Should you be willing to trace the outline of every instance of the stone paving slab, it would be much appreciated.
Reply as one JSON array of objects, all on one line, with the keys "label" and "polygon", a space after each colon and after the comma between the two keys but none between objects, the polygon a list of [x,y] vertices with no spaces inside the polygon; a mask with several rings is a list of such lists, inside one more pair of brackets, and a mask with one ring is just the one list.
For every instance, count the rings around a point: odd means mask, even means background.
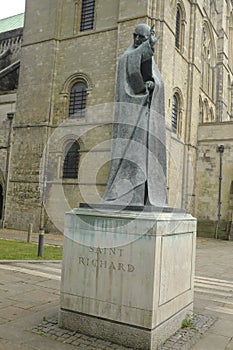
[{"label": "stone paving slab", "polygon": [[175,349],[180,350],[187,350],[192,349],[195,343],[197,343],[203,334],[215,323],[216,319],[210,316],[194,314],[190,320],[190,324],[189,328],[183,327],[185,328],[182,328],[165,342],[162,347],[159,348],[159,350],[171,350]]},{"label": "stone paving slab", "polygon": [[193,350],[225,350],[229,342],[229,340],[228,338],[221,335],[213,334],[209,333],[211,334],[207,334],[203,339],[201,339],[199,343],[193,347]]}]

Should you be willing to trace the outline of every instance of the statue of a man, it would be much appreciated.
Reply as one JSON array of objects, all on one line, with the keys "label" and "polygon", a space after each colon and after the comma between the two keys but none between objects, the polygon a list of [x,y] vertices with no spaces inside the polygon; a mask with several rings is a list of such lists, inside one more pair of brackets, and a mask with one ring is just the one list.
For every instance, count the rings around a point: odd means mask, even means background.
[{"label": "statue of a man", "polygon": [[113,129],[113,134],[112,157],[108,182],[103,199],[105,203],[122,205],[127,206],[137,206],[152,205],[157,207],[166,206],[167,202],[166,183],[166,156],[165,133],[164,92],[163,80],[153,57],[155,44],[158,39],[154,35],[154,30],[145,24],[139,24],[136,28],[134,34],[134,42],[125,52],[119,60],[115,104],[115,117]]}]

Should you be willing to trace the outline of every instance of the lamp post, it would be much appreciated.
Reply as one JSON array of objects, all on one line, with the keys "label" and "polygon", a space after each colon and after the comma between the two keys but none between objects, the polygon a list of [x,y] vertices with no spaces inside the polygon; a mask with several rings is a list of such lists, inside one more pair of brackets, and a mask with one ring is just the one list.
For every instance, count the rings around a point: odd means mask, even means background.
[{"label": "lamp post", "polygon": [[5,187],[3,197],[2,219],[2,228],[4,228],[5,220],[6,199],[7,195],[7,191],[9,180],[9,175],[10,157],[11,142],[12,136],[12,130],[13,120],[15,113],[13,112],[8,112],[7,114],[7,118],[9,121],[9,130],[8,135],[6,148],[7,150],[6,159],[5,178]]},{"label": "lamp post", "polygon": [[224,145],[219,145],[217,149],[217,152],[219,152],[220,158],[220,162],[219,179],[219,185],[218,202],[218,219],[216,227],[215,236],[216,239],[218,239],[218,231],[220,226],[221,214],[221,204],[222,204],[221,200],[222,182],[222,161],[224,150]]}]

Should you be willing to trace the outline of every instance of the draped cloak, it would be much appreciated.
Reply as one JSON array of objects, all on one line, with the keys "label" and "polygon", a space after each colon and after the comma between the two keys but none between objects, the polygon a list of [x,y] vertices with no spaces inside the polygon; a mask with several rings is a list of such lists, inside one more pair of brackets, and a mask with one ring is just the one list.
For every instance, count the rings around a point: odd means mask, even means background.
[{"label": "draped cloak", "polygon": [[[136,48],[132,45],[128,48],[119,60],[116,89],[115,106],[115,116],[113,128],[112,156],[108,181],[103,199],[106,202],[127,205],[144,205],[144,200],[145,192],[147,189],[149,204],[160,207],[167,205],[166,182],[166,161],[165,126],[164,99],[164,86],[162,77],[154,60],[153,55],[153,50],[150,45],[149,41],[146,41]],[[145,82],[149,80],[153,81],[155,85],[154,89],[151,93],[146,87]]]}]

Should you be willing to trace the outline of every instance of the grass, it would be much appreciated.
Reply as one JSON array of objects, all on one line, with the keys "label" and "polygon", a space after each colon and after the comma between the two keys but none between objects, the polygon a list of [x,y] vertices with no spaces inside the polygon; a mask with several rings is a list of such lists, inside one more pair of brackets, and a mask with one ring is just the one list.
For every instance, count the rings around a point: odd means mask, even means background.
[{"label": "grass", "polygon": [[44,244],[42,257],[38,257],[38,244],[21,242],[17,241],[6,240],[0,239],[0,260],[62,260],[62,247],[57,247],[45,245]]},{"label": "grass", "polygon": [[192,321],[193,319],[193,315],[194,314],[190,313],[189,314],[188,313],[186,317],[182,322],[182,328],[186,328],[189,329],[194,328],[193,325]]}]

